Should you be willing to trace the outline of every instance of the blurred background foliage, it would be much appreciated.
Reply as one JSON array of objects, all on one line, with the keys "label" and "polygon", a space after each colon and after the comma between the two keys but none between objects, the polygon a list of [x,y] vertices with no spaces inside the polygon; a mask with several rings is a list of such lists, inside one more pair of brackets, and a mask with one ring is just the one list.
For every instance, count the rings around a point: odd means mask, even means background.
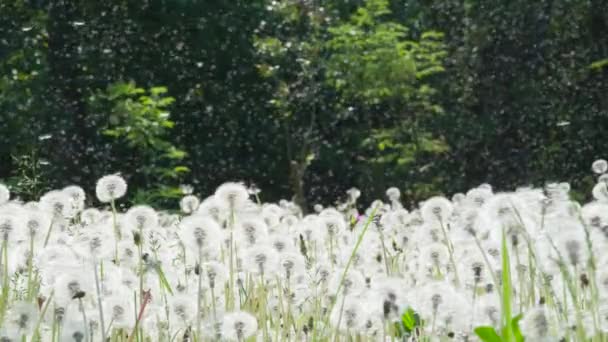
[{"label": "blurred background foliage", "polygon": [[264,201],[290,197],[305,206],[339,197],[352,185],[360,188],[367,202],[381,196],[388,186],[399,186],[410,204],[435,193],[451,194],[487,182],[499,190],[554,181],[570,181],[575,189],[586,192],[593,181],[589,166],[594,159],[607,156],[605,141],[608,127],[608,0],[475,1],[471,0],[82,0],[0,0],[0,180],[8,183],[23,200],[35,198],[47,189],[77,183],[90,190],[99,176],[120,171],[130,184],[131,202],[175,203],[180,184],[192,184],[198,193],[207,194],[227,180],[241,180],[261,187]]}]

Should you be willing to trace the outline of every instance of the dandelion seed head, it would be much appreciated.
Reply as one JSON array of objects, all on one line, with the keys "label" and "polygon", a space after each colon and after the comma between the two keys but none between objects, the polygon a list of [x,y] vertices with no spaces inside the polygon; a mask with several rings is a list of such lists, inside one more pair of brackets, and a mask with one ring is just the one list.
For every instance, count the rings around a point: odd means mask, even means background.
[{"label": "dandelion seed head", "polygon": [[99,201],[103,203],[107,203],[122,197],[126,194],[127,188],[127,183],[121,176],[117,175],[108,175],[99,179],[96,186],[96,194]]},{"label": "dandelion seed head", "polygon": [[181,241],[193,251],[197,255],[202,249],[211,248],[219,248],[219,241],[223,238],[223,234],[219,225],[213,218],[207,216],[197,215],[184,218],[180,223],[180,233]]},{"label": "dandelion seed head", "polygon": [[608,203],[608,184],[604,182],[601,182],[596,184],[593,188],[592,193],[593,196],[596,200],[604,203]]},{"label": "dandelion seed head", "polygon": [[607,172],[608,170],[608,161],[607,161],[604,159],[597,159],[599,160],[595,160],[592,164],[592,171],[597,174],[603,174]]},{"label": "dandelion seed head", "polygon": [[180,207],[183,213],[187,214],[191,214],[195,212],[199,208],[200,204],[200,201],[198,197],[193,195],[188,195],[183,197],[180,201]]},{"label": "dandelion seed head", "polygon": [[215,193],[215,198],[226,207],[235,209],[243,206],[249,199],[249,193],[245,185],[240,183],[228,182],[230,183],[225,183],[218,187]]},{"label": "dandelion seed head", "polygon": [[438,222],[441,223],[445,223],[451,216],[453,211],[453,207],[451,202],[445,198],[437,196],[429,199],[424,202],[420,209],[421,215],[425,222],[432,223]]},{"label": "dandelion seed head", "polygon": [[392,188],[387,189],[386,194],[390,201],[397,201],[400,199],[401,195],[401,193],[399,189],[395,187],[390,187]]},{"label": "dandelion seed head", "polygon": [[7,186],[3,184],[0,184],[0,205],[2,205],[8,202],[10,198],[10,192]]},{"label": "dandelion seed head", "polygon": [[520,322],[520,326],[522,333],[528,339],[536,341],[547,341],[547,338],[554,335],[554,329],[551,325],[551,319],[545,307],[540,306],[528,309],[524,314]]},{"label": "dandelion seed head", "polygon": [[34,304],[25,301],[21,301],[13,304],[13,305],[8,316],[9,323],[14,325],[18,329],[21,334],[28,334],[32,332],[38,319],[38,311]]},{"label": "dandelion seed head", "polygon": [[86,194],[83,188],[79,186],[75,185],[71,185],[66,187],[62,189],[62,193],[63,192],[68,195],[72,202],[72,207],[75,213],[82,211],[85,207]]},{"label": "dandelion seed head", "polygon": [[131,208],[127,211],[126,216],[126,220],[129,226],[134,230],[153,229],[157,227],[159,223],[159,218],[157,212],[152,208],[148,206],[144,205],[139,205]]},{"label": "dandelion seed head", "polygon": [[225,340],[232,341],[243,341],[256,333],[258,326],[257,321],[253,315],[243,311],[238,311],[225,314],[222,320],[221,335]]},{"label": "dandelion seed head", "polygon": [[40,207],[44,210],[56,217],[67,218],[71,218],[74,214],[74,207],[72,198],[66,193],[62,191],[56,190],[52,190],[43,195],[40,199]]}]

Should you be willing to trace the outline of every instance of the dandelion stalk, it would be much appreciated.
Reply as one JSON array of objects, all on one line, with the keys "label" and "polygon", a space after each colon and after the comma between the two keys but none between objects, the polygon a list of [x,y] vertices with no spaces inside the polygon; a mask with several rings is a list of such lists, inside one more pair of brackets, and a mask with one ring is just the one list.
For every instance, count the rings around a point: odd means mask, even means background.
[{"label": "dandelion stalk", "polygon": [[8,262],[8,241],[6,238],[2,240],[2,258],[3,260],[2,267],[3,265],[2,274],[3,272],[2,283],[3,281],[0,301],[0,326],[4,322],[5,314],[8,306],[9,294],[10,294],[9,289],[10,289],[9,285]]},{"label": "dandelion stalk", "polygon": [[118,255],[118,247],[121,236],[117,223],[117,212],[115,204],[115,200],[112,198],[110,202],[111,206],[112,214],[112,220],[113,228],[115,239],[115,250],[114,257],[116,265],[120,265],[120,263]]},{"label": "dandelion stalk", "polygon": [[506,240],[505,230],[503,227],[502,232],[501,247],[502,269],[502,309],[503,341],[506,342],[515,342],[515,341],[512,329],[512,309],[511,304],[512,289],[510,267],[509,253]]},{"label": "dandelion stalk", "polygon": [[34,236],[31,234],[29,234],[29,249],[27,265],[28,268],[27,273],[27,300],[29,301],[31,300],[34,293],[33,288],[32,280],[33,268],[34,246]]},{"label": "dandelion stalk", "polygon": [[134,334],[135,336],[139,328],[139,324],[142,318],[147,305],[150,302],[151,298],[151,293],[149,290],[144,292],[143,300],[141,303],[140,309],[138,315],[137,313],[137,317],[134,328],[129,336],[129,338],[128,342],[132,342],[133,340]]},{"label": "dandelion stalk", "polygon": [[34,332],[32,336],[30,341],[33,342],[40,340],[40,325],[52,300],[55,292],[51,292],[49,296],[45,301],[44,305],[41,311],[36,323],[34,327]]},{"label": "dandelion stalk", "polygon": [[95,279],[96,291],[98,306],[99,313],[100,317],[101,330],[102,336],[102,341],[106,341],[106,334],[104,318],[103,307],[103,303],[101,291],[100,287],[100,281],[99,276],[97,270],[97,262],[94,262],[93,265],[94,275]]},{"label": "dandelion stalk", "polygon": [[90,335],[89,333],[90,327],[89,327],[87,318],[84,305],[82,299],[82,297],[78,297],[79,309],[81,312],[83,320],[84,328],[84,330],[87,341],[90,340]]},{"label": "dandelion stalk", "polygon": [[443,223],[443,221],[440,216],[439,219],[442,233],[445,240],[445,243],[448,249],[449,255],[450,264],[454,271],[455,283],[457,287],[461,284],[459,279],[457,266],[454,257],[454,251],[453,246],[449,238],[448,239],[447,231]]},{"label": "dandelion stalk", "polygon": [[390,270],[388,256],[387,251],[384,240],[384,235],[381,230],[380,234],[381,248],[382,248],[384,261],[385,266],[387,275],[390,276],[391,272]]},{"label": "dandelion stalk", "polygon": [[196,315],[197,313],[196,322],[196,335],[197,341],[201,341],[201,304],[202,282],[202,250],[199,245],[198,252],[199,250],[198,257],[198,272],[197,295],[197,302]]},{"label": "dandelion stalk", "polygon": [[46,247],[48,244],[51,234],[52,230],[54,226],[55,219],[54,217],[51,221],[51,222],[47,231],[46,237],[45,238],[43,247]]}]

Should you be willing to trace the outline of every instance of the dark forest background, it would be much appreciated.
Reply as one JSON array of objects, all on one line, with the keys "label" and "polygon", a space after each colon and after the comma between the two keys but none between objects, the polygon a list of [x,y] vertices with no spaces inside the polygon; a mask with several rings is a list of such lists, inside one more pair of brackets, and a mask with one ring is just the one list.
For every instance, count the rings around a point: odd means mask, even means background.
[{"label": "dark forest background", "polygon": [[353,185],[361,189],[366,201],[381,197],[388,186],[399,186],[407,203],[438,193],[452,194],[486,182],[499,190],[566,180],[582,194],[595,182],[589,166],[596,158],[607,157],[608,119],[608,0],[483,0],[103,0],[0,0],[0,180],[26,201],[49,189],[76,183],[91,191],[99,176],[120,171],[130,184],[130,201],[175,205],[180,184],[191,184],[197,193],[205,195],[227,180],[241,180],[262,188],[262,200],[289,198],[308,205],[337,198]]}]

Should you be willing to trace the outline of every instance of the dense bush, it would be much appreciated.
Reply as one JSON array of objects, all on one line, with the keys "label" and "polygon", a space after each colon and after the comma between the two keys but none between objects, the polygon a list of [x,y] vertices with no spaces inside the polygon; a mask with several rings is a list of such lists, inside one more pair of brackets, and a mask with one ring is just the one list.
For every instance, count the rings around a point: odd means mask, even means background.
[{"label": "dense bush", "polygon": [[[95,179],[118,168],[132,187],[128,201],[163,203],[154,193],[175,196],[174,185],[182,182],[208,193],[229,179],[241,179],[265,189],[264,198],[270,201],[294,197],[302,205],[337,197],[354,184],[361,188],[366,205],[392,184],[404,187],[403,199],[410,205],[434,194],[459,192],[486,181],[498,189],[509,189],[524,182],[535,186],[566,179],[584,196],[595,182],[585,167],[603,152],[608,88],[608,5],[605,0],[576,1],[562,0],[491,2],[443,0],[323,0],[307,1],[241,0],[229,1],[151,0],[136,2],[121,0],[0,0],[0,178],[24,198],[36,199],[44,191],[74,183],[92,191]],[[146,90],[165,88],[174,102],[162,108],[176,125],[160,139],[187,154],[180,160],[166,160],[161,149],[143,150],[104,134],[120,104],[115,101],[99,101],[99,96],[124,83]],[[168,165],[185,166],[192,172],[166,176]],[[171,185],[171,189],[156,189],[159,184]]]}]

